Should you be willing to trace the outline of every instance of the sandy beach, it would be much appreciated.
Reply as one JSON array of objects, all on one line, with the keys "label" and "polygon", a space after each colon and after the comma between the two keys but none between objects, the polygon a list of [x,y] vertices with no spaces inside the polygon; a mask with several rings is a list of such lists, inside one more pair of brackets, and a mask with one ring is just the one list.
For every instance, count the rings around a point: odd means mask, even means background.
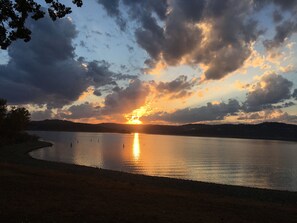
[{"label": "sandy beach", "polygon": [[37,160],[30,157],[28,153],[33,150],[50,145],[45,142],[36,142],[0,148],[0,222],[7,222],[296,222],[297,216],[297,192],[276,191],[235,186],[230,186],[190,181],[130,174],[115,171]]}]

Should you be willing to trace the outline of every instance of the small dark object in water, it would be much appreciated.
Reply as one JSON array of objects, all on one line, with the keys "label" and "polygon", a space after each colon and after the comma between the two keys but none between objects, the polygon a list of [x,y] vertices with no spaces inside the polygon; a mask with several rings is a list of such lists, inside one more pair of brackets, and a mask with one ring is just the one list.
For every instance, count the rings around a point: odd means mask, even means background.
[{"label": "small dark object in water", "polygon": [[70,147],[72,147],[72,141],[70,144]]}]

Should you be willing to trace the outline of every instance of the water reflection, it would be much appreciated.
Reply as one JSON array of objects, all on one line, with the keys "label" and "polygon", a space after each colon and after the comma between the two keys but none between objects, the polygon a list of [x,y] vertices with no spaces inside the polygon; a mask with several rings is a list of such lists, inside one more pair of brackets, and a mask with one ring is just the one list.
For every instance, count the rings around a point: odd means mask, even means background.
[{"label": "water reflection", "polygon": [[140,156],[140,146],[139,139],[139,135],[138,133],[134,133],[133,144],[133,157],[135,161],[138,161]]},{"label": "water reflection", "polygon": [[[266,188],[297,191],[297,148],[296,143],[290,142],[238,139],[206,138],[175,136],[153,135],[135,133],[131,134],[87,133],[51,132],[34,132],[45,140],[54,142],[54,147],[50,148],[46,148],[30,153],[35,158],[76,164],[83,165],[94,166],[102,168],[150,175],[161,176],[227,184]],[[70,142],[74,144],[70,148]]]}]

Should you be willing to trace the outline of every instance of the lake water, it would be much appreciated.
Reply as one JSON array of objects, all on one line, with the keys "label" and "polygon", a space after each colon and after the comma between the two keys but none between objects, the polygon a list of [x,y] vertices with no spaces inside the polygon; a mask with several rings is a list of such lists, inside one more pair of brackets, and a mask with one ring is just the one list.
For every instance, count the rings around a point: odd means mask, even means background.
[{"label": "lake water", "polygon": [[245,186],[293,191],[297,191],[297,143],[293,142],[262,140],[215,138],[138,134],[87,133],[73,132],[30,132],[39,136],[43,139],[54,143],[53,147],[40,149],[29,153],[33,157],[39,159],[62,162],[141,174],[156,176],[161,176],[224,184]]}]

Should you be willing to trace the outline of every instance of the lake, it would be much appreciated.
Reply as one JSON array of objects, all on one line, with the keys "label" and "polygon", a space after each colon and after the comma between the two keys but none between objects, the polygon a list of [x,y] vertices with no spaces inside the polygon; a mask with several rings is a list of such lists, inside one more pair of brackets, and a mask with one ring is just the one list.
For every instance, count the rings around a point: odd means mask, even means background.
[{"label": "lake", "polygon": [[297,143],[293,142],[266,140],[217,138],[141,134],[139,133],[127,134],[101,133],[63,132],[49,132],[35,131],[30,133],[40,136],[43,140],[53,142],[55,146],[37,150],[30,153],[33,158],[88,166],[154,176],[160,176],[232,185],[237,185],[262,188],[297,191]]}]

